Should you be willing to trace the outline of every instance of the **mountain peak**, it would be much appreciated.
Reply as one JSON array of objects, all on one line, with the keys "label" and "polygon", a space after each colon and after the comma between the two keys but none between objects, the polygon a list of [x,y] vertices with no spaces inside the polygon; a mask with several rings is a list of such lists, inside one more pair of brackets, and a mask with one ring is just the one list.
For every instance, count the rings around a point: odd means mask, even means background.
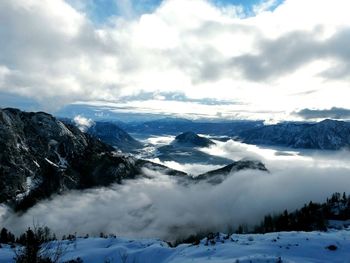
[{"label": "mountain peak", "polygon": [[208,146],[213,145],[216,144],[209,139],[201,136],[200,136],[195,133],[191,131],[188,131],[176,136],[175,141],[175,143],[183,145],[197,146],[202,147],[210,147]]}]

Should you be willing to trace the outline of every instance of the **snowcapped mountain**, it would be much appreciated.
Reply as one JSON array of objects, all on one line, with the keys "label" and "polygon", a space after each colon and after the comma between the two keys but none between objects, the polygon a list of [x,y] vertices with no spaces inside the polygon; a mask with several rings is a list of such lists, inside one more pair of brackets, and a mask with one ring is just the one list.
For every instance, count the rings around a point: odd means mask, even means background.
[{"label": "snowcapped mountain", "polygon": [[276,145],[285,146],[295,148],[317,149],[328,150],[337,150],[350,147],[350,122],[331,120],[328,119],[314,124],[306,123],[283,123],[274,125],[270,125],[247,130],[240,133],[238,137],[244,142],[249,144]]}]

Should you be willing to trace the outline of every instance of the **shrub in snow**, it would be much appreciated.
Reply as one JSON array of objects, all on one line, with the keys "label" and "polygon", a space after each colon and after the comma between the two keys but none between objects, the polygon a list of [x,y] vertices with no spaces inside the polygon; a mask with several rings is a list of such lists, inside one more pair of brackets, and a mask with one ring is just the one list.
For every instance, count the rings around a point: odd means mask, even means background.
[{"label": "shrub in snow", "polygon": [[325,248],[331,251],[333,251],[337,250],[337,246],[335,245],[330,245]]}]

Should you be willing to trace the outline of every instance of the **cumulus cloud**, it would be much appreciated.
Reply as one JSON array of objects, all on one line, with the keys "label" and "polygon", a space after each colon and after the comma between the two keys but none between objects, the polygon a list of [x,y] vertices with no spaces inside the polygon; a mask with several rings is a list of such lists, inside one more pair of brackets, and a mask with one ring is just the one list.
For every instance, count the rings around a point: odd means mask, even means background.
[{"label": "cumulus cloud", "polygon": [[94,121],[90,119],[80,115],[76,115],[73,120],[74,122],[80,130],[84,132],[85,131],[93,125],[94,125]]},{"label": "cumulus cloud", "polygon": [[[65,104],[76,101],[115,101],[124,96],[133,96],[143,92],[179,92],[192,99],[213,98],[220,100],[229,100],[241,104],[232,115],[243,110],[256,117],[258,113],[266,110],[278,112],[273,118],[289,116],[297,108],[315,107],[319,108],[346,107],[346,99],[349,68],[347,43],[349,39],[349,15],[343,10],[348,10],[349,3],[343,0],[329,1],[317,1],[287,0],[276,7],[276,1],[262,1],[251,17],[244,14],[241,7],[230,5],[220,5],[204,0],[165,0],[156,8],[148,13],[130,18],[112,16],[104,23],[97,23],[90,19],[79,0],[65,1],[61,0],[27,1],[14,0],[0,2],[0,23],[7,26],[0,31],[0,91],[31,98],[52,110]],[[131,14],[136,3],[129,1],[118,1],[125,14]],[[316,92],[307,96],[288,96],[304,92],[314,87]],[[227,113],[231,105],[226,106]]]},{"label": "cumulus cloud", "polygon": [[[108,36],[104,37],[103,32],[96,30],[86,17],[64,2],[56,0],[57,1],[1,1],[0,6],[1,14],[0,23],[8,25],[1,30],[1,40],[0,44],[2,51],[0,57],[0,64],[8,69],[0,87],[1,91],[33,98],[53,108],[63,103],[84,97],[94,96],[94,87],[99,87],[105,85],[112,85],[107,76],[103,77],[106,72],[106,61],[113,48],[109,42]],[[103,97],[107,89],[102,89],[97,92]]]},{"label": "cumulus cloud", "polygon": [[306,108],[294,113],[296,115],[303,117],[304,119],[311,120],[324,119],[328,118],[333,119],[350,119],[350,109],[333,107],[330,109],[310,109]]},{"label": "cumulus cloud", "polygon": [[199,99],[187,97],[185,93],[180,91],[176,92],[169,91],[169,92],[156,91],[154,92],[141,91],[137,94],[136,94],[128,96],[123,96],[118,99],[121,101],[141,101],[150,100],[173,101],[177,101],[195,103],[207,105],[230,105],[239,104],[231,100],[219,100],[215,98],[203,98]]},{"label": "cumulus cloud", "polygon": [[[5,207],[0,207],[0,224],[18,232],[23,230],[35,220],[42,224],[49,225],[58,235],[76,232],[80,234],[88,233],[97,235],[102,232],[132,237],[156,237],[171,240],[201,231],[226,231],[230,228],[235,228],[240,223],[256,224],[268,213],[279,212],[285,209],[293,210],[310,201],[322,201],[335,191],[346,191],[350,181],[348,174],[350,169],[348,162],[349,152],[338,152],[334,158],[331,154],[323,153],[316,155],[309,154],[305,157],[267,155],[265,162],[271,173],[247,170],[232,175],[222,183],[218,185],[210,185],[205,182],[187,185],[179,184],[176,179],[156,172],[145,171],[150,178],[126,181],[123,185],[115,185],[109,188],[101,188],[82,191],[74,191],[54,197],[50,200],[41,202],[22,215],[15,214]],[[228,144],[219,146],[226,152],[239,149],[235,146]],[[267,149],[255,149],[256,154]],[[231,155],[238,155],[233,151]]]},{"label": "cumulus cloud", "polygon": [[242,70],[246,77],[256,81],[260,81],[266,79],[275,79],[284,74],[290,74],[304,65],[316,60],[323,60],[331,59],[335,61],[335,65],[319,74],[325,78],[340,78],[349,73],[350,66],[349,62],[349,53],[347,48],[343,44],[350,40],[349,28],[342,29],[327,39],[320,42],[319,35],[323,33],[322,26],[318,26],[312,31],[295,31],[282,36],[276,39],[269,39],[261,40],[259,44],[259,54],[255,55],[249,54],[240,56],[233,59],[232,65]]}]

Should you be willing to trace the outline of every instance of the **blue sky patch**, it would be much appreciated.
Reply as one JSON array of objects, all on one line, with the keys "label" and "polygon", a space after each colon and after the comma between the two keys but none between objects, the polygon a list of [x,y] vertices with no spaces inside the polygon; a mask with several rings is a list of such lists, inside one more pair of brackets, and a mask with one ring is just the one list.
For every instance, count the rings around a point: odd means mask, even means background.
[{"label": "blue sky patch", "polygon": [[[75,8],[79,9],[84,12],[89,16],[91,20],[97,23],[103,23],[107,21],[110,17],[117,16],[128,18],[132,18],[138,16],[142,14],[151,12],[159,6],[163,0],[90,0],[86,1],[76,0],[65,0]],[[209,0],[216,5],[220,6],[231,5],[238,5],[242,6],[247,14],[248,15],[252,14],[252,7],[260,3],[264,2],[264,0]],[[276,0],[276,4],[272,5],[271,9],[275,8],[285,0]]]}]

